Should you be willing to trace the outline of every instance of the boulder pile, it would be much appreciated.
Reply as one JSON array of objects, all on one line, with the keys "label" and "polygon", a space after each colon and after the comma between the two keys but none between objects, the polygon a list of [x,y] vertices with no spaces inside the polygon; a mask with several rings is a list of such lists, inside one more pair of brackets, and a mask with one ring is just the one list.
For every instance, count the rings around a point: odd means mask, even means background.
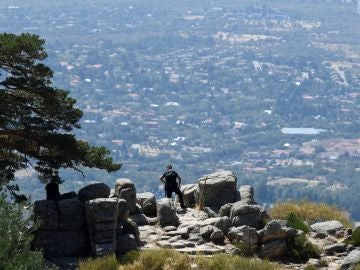
[{"label": "boulder pile", "polygon": [[[174,201],[166,198],[157,200],[151,192],[137,193],[132,181],[124,178],[118,179],[113,190],[101,183],[89,185],[80,190],[76,198],[58,201],[46,200],[34,202],[34,213],[40,225],[36,233],[33,245],[35,249],[42,249],[47,258],[77,256],[100,256],[111,253],[122,254],[130,250],[138,249],[171,248],[187,254],[205,254],[210,255],[218,253],[238,254],[251,253],[263,258],[275,259],[287,257],[292,250],[296,238],[304,232],[289,227],[286,220],[271,220],[264,208],[255,201],[253,187],[249,185],[241,186],[237,191],[237,179],[233,172],[221,171],[201,177],[196,184],[185,185],[181,187],[187,209],[176,208]],[[319,246],[324,260],[329,260],[329,269],[352,269],[353,265],[360,262],[359,251],[344,241],[350,234],[338,220],[315,223],[311,227],[311,232],[308,236],[313,244]],[[313,259],[308,262],[317,267],[322,262],[318,259]],[[304,269],[299,266],[293,269]]]},{"label": "boulder pile", "polygon": [[77,197],[58,201],[50,200],[43,200],[34,202],[34,214],[39,226],[35,234],[33,245],[34,249],[43,250],[45,257],[49,258],[54,257],[87,256],[90,252],[93,256],[99,256],[110,253],[117,252],[125,252],[129,250],[136,249],[140,243],[138,225],[130,220],[130,204],[133,215],[137,215],[136,192],[134,185],[130,180],[119,179],[116,184],[116,194],[110,195],[110,187],[102,183],[93,184],[85,187],[79,190]]}]

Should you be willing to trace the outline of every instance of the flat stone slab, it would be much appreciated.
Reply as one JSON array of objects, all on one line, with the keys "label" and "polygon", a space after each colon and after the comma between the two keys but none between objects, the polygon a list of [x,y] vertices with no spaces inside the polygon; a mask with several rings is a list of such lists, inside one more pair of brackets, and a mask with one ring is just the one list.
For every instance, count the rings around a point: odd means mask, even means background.
[{"label": "flat stone slab", "polygon": [[200,253],[201,254],[208,255],[212,255],[221,253],[225,252],[223,250],[215,248],[198,246],[199,247],[186,247],[181,249],[177,249],[175,250],[181,253],[185,253],[191,255],[196,255]]},{"label": "flat stone slab", "polygon": [[186,241],[185,244],[186,247],[195,247],[196,246],[194,242],[192,242]]},{"label": "flat stone slab", "polygon": [[171,243],[176,242],[182,240],[182,237],[179,235],[177,235],[167,240]]},{"label": "flat stone slab", "polygon": [[337,231],[345,229],[344,228],[344,227],[341,222],[340,222],[336,220],[331,220],[333,221],[328,221],[316,223],[312,225],[311,224],[311,229],[316,232],[320,233],[329,234],[335,234]]},{"label": "flat stone slab", "polygon": [[360,263],[360,250],[355,250],[351,252],[350,252],[348,256],[342,260],[340,269],[342,270],[353,269],[355,266],[356,265]]},{"label": "flat stone slab", "polygon": [[158,246],[164,248],[171,248],[172,246],[173,245],[169,242],[164,240],[163,241],[159,241],[155,244]]},{"label": "flat stone slab", "polygon": [[167,226],[163,228],[165,231],[165,232],[176,231],[177,229],[177,227],[173,226]]},{"label": "flat stone slab", "polygon": [[184,238],[188,238],[189,234],[189,230],[186,228],[183,228],[179,229],[175,231],[171,231],[166,234],[166,235],[170,236],[174,236],[179,235]]},{"label": "flat stone slab", "polygon": [[186,247],[185,243],[183,242],[173,242],[175,243],[171,243],[171,247],[174,249],[181,249]]}]

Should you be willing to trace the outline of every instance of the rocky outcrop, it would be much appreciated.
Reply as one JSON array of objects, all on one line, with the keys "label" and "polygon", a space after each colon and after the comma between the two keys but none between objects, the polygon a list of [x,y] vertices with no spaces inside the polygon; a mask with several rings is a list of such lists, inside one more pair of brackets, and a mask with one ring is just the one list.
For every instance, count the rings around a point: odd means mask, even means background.
[{"label": "rocky outcrop", "polygon": [[177,226],[179,222],[178,223],[178,218],[176,213],[176,209],[174,207],[172,203],[172,199],[165,199],[159,200],[157,203],[157,215],[159,223],[162,227],[173,225],[173,226]]},{"label": "rocky outcrop", "polygon": [[254,188],[252,186],[248,185],[243,185],[245,186],[241,186],[239,190],[239,200],[242,201],[247,204],[256,204],[255,200],[254,199]]},{"label": "rocky outcrop", "polygon": [[77,198],[73,198],[60,201],[46,200],[36,201],[34,204],[34,213],[37,222],[39,222],[39,230],[56,231],[75,231],[83,229],[84,225],[84,214],[81,201]]},{"label": "rocky outcrop", "polygon": [[147,216],[152,217],[156,216],[156,199],[154,194],[150,192],[147,192],[143,193],[139,193],[136,195],[138,204],[141,206],[143,213]]},{"label": "rocky outcrop", "polygon": [[261,244],[260,252],[261,256],[272,259],[282,257],[286,255],[289,250],[294,239],[297,234],[297,230],[285,226],[283,221],[273,220],[265,225],[264,229],[258,231],[259,237]]},{"label": "rocky outcrop", "polygon": [[360,264],[360,250],[355,250],[351,252],[350,252],[342,261],[340,268],[342,270],[350,270],[354,269],[356,265]]},{"label": "rocky outcrop", "polygon": [[344,230],[344,226],[339,221],[335,220],[330,220],[332,221],[328,221],[316,223],[312,225],[311,226],[312,231],[323,234],[327,235],[329,234],[333,235],[337,232],[341,230]]},{"label": "rocky outcrop", "polygon": [[115,252],[116,242],[116,234],[118,214],[118,199],[114,198],[108,198],[106,199],[97,199],[91,200],[86,202],[85,207],[86,216],[87,224],[88,231],[90,235],[91,247],[92,252],[94,256],[99,256]]},{"label": "rocky outcrop", "polygon": [[197,185],[195,184],[189,184],[187,185],[182,185],[180,189],[183,195],[184,205],[187,207],[194,207],[196,203],[195,198],[195,193],[197,189]]},{"label": "rocky outcrop", "polygon": [[52,200],[48,200],[36,201],[34,204],[34,213],[36,220],[39,224],[39,229],[36,231],[33,244],[34,248],[38,250],[43,249],[45,257],[76,256],[80,256],[86,254],[87,250],[87,242],[84,213],[81,201],[77,197],[56,202]]},{"label": "rocky outcrop", "polygon": [[246,225],[259,229],[262,225],[262,218],[261,213],[259,209],[260,208],[255,205],[251,205],[245,204],[241,201],[234,203],[231,208],[230,215],[231,220],[234,226],[236,227]]},{"label": "rocky outcrop", "polygon": [[[115,190],[110,194],[109,188],[96,184],[81,189],[81,199],[75,198],[59,201],[37,201],[34,205],[34,213],[40,224],[33,243],[34,248],[43,250],[46,257],[79,256],[92,254],[98,256],[110,253],[122,254],[130,250],[154,248],[170,248],[190,254],[202,253],[208,255],[219,253],[237,254],[252,253],[259,257],[273,259],[286,257],[293,248],[295,239],[301,232],[289,227],[285,220],[270,220],[262,206],[256,204],[253,188],[249,185],[243,186],[236,190],[236,177],[230,172],[220,172],[203,177],[197,184],[183,186],[186,206],[200,206],[195,208],[181,209],[175,207],[172,199],[163,199],[156,201],[154,194],[146,192],[136,194],[135,185],[128,179],[117,179]],[[312,243],[317,245],[321,250],[321,259],[310,262],[320,267],[324,257],[328,262],[329,269],[338,269],[342,263],[341,269],[351,269],[357,263],[360,256],[355,248],[344,241],[350,238],[351,230],[347,230],[337,221],[327,221],[311,225],[312,231],[308,236]],[[293,269],[304,269],[301,265]],[[107,195],[111,198],[99,198]],[[346,257],[353,248],[355,250]]]},{"label": "rocky outcrop", "polygon": [[197,188],[194,193],[195,201],[198,205],[205,207],[209,207],[217,212],[224,204],[228,203],[232,203],[236,201],[237,195],[237,179],[233,172],[227,171],[222,171],[211,174],[202,176],[198,181]]},{"label": "rocky outcrop", "polygon": [[[139,244],[139,231],[136,223],[128,219],[129,217],[129,205],[127,200],[118,198],[118,194],[109,199],[110,193],[110,188],[103,184],[92,184],[80,190],[79,195],[75,198],[57,201],[51,200],[36,201],[34,204],[34,214],[40,225],[39,229],[35,233],[33,245],[35,249],[42,249],[46,257],[77,256],[87,255],[89,251],[95,256],[99,256],[117,251],[122,252],[127,250],[136,248]],[[126,189],[131,188],[131,184],[127,181],[119,190],[121,195],[128,194]],[[136,215],[138,223],[140,218]],[[131,203],[136,203],[131,198]],[[129,199],[130,197],[124,196]]]},{"label": "rocky outcrop", "polygon": [[79,256],[85,256],[88,251],[88,247],[86,234],[84,230],[74,231],[49,231],[37,230],[35,234],[33,245],[35,250],[43,250],[45,258],[56,257]]},{"label": "rocky outcrop", "polygon": [[244,225],[245,226],[231,228],[227,236],[230,241],[234,244],[238,244],[241,243],[248,247],[252,252],[256,252],[258,248],[259,240],[259,236],[257,230],[254,228]]},{"label": "rocky outcrop", "polygon": [[116,194],[118,198],[126,200],[128,204],[130,214],[133,214],[137,212],[136,199],[136,189],[134,183],[129,179],[125,178],[121,178],[116,180],[115,190],[115,194]]},{"label": "rocky outcrop", "polygon": [[96,183],[87,186],[79,190],[78,194],[78,198],[83,202],[85,202],[89,200],[91,200],[99,198],[108,198],[110,194],[110,187],[103,183]]}]

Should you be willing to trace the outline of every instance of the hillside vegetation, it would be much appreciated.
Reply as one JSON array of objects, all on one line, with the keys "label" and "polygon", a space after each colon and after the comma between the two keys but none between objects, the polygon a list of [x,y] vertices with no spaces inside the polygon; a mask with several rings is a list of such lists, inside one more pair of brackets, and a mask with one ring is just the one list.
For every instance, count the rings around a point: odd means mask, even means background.
[{"label": "hillside vegetation", "polygon": [[295,202],[294,200],[290,202],[278,202],[270,209],[269,214],[272,218],[277,219],[286,219],[291,215],[295,215],[302,220],[305,221],[311,225],[315,223],[330,220],[337,220],[341,222],[344,226],[351,227],[351,221],[347,212],[341,210],[335,206],[331,206],[324,203],[317,203],[306,201]]}]

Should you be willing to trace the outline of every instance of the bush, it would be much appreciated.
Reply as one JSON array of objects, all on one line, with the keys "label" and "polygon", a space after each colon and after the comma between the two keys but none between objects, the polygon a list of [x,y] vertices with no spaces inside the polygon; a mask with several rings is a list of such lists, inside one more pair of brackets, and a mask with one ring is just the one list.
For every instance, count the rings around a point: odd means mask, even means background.
[{"label": "bush", "polygon": [[242,242],[240,242],[235,245],[240,251],[240,256],[246,257],[250,257],[253,256],[253,251],[252,253],[251,247],[250,245]]},{"label": "bush", "polygon": [[316,203],[305,201],[298,202],[281,202],[277,203],[270,209],[269,213],[272,218],[282,219],[286,219],[286,217],[292,213],[298,217],[302,220],[308,222],[310,225],[319,222],[331,220],[336,220],[340,221],[343,225],[347,227],[351,227],[351,222],[348,213],[344,211],[339,210],[337,207],[328,205],[323,203]]},{"label": "bush", "polygon": [[307,239],[305,235],[300,235],[296,237],[295,236],[294,242],[293,251],[292,249],[293,256],[297,259],[301,261],[306,261],[310,258],[319,258],[320,256],[320,251],[318,247],[314,245],[309,241]]},{"label": "bush", "polygon": [[0,265],[0,269],[17,269],[36,270],[45,268],[43,257],[41,252],[35,252],[31,251],[32,233],[28,228],[30,227],[30,219],[24,219],[22,212],[22,205],[14,204],[7,201],[5,195],[0,194]]},{"label": "bush", "polygon": [[309,265],[305,267],[304,270],[317,270],[318,268],[312,265]]},{"label": "bush", "polygon": [[351,236],[351,238],[349,242],[351,244],[355,246],[360,246],[360,228],[356,228],[358,229],[354,230]]},{"label": "bush", "polygon": [[94,259],[89,259],[82,261],[80,261],[79,265],[79,269],[82,270],[104,270],[102,269],[111,270],[117,270],[118,268],[118,263],[115,256],[114,255],[110,255],[108,256],[101,257]]},{"label": "bush", "polygon": [[291,213],[287,215],[285,219],[286,219],[290,227],[294,228],[295,229],[301,230],[306,233],[308,233],[310,230],[309,226],[295,214],[291,212]]}]

